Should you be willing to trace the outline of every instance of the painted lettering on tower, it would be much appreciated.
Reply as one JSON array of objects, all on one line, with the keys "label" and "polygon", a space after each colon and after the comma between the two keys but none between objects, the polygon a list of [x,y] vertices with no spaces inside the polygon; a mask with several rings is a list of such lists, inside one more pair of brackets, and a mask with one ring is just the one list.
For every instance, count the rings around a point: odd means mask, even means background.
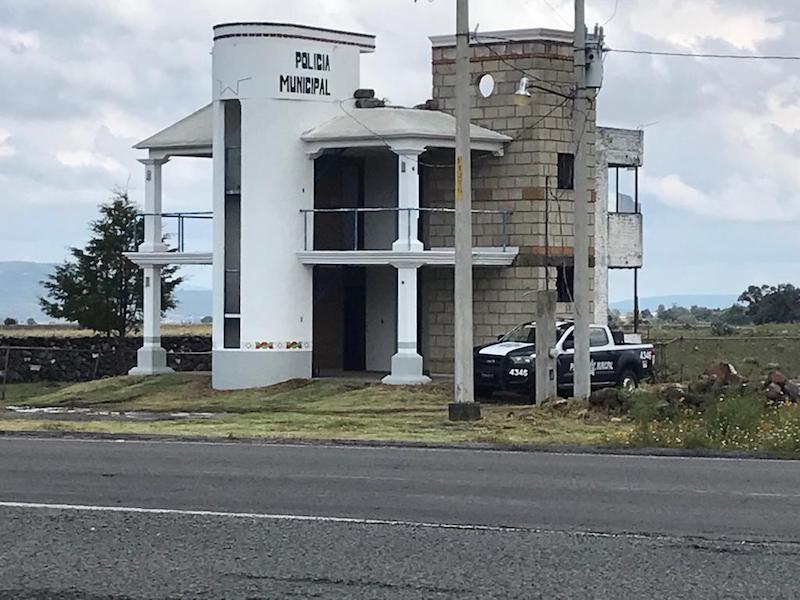
[{"label": "painted lettering on tower", "polygon": [[316,74],[293,74],[279,75],[279,92],[284,93],[289,93],[322,96],[330,96],[328,78],[320,74],[331,71],[330,55],[323,53],[314,53],[302,51],[295,51],[294,66],[296,71],[310,71]]}]

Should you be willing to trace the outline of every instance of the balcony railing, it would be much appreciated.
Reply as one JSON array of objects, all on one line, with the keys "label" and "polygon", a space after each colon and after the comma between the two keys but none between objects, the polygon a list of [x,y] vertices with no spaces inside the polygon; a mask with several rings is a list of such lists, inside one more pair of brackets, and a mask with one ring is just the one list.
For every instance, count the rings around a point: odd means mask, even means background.
[{"label": "balcony railing", "polygon": [[[176,228],[175,233],[177,240],[176,252],[185,252],[186,230],[186,222],[200,220],[213,220],[213,212],[209,211],[189,211],[187,212],[149,213],[139,213],[138,217],[143,219],[145,217],[161,217],[163,229],[165,218],[168,223],[175,223]],[[170,236],[172,232],[166,232]]]},{"label": "balcony railing", "polygon": [[[301,209],[304,228],[303,250],[383,250],[392,248],[395,241],[406,242],[409,251],[416,240],[422,242],[425,248],[453,246],[454,226],[448,223],[450,216],[454,216],[455,209],[427,207],[411,208],[390,207],[334,208]],[[506,209],[492,210],[472,210],[473,222],[473,247],[501,247],[504,253],[509,246],[509,217],[513,211]],[[328,233],[334,228],[333,248],[317,246],[331,245],[331,241],[327,244],[314,233],[321,231]],[[375,238],[379,224],[375,217],[382,218],[386,234],[382,239],[366,239],[370,237]],[[325,222],[332,227],[320,227],[319,218],[329,214],[336,219]],[[375,228],[371,231],[365,231],[368,219]],[[317,217],[313,223],[309,216]],[[398,222],[403,222],[403,226],[398,226]],[[386,218],[392,219],[386,224]]]}]

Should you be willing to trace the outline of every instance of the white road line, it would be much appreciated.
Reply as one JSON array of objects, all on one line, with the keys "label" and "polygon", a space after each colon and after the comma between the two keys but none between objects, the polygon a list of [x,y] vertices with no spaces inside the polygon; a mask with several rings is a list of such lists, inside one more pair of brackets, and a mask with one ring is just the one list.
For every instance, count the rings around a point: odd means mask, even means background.
[{"label": "white road line", "polygon": [[712,543],[720,543],[763,547],[776,544],[797,546],[797,541],[780,540],[708,538],[701,535],[672,535],[656,533],[649,534],[623,531],[619,532],[608,532],[585,530],[562,530],[530,527],[498,526],[471,524],[438,523],[401,520],[302,515],[238,512],[131,507],[0,501],[0,508],[71,511],[75,512],[168,515],[261,520],[279,522],[304,522],[372,526],[382,526],[423,529],[502,533],[516,533],[563,536],[576,538],[621,539],[668,543],[685,543],[686,539]]},{"label": "white road line", "polygon": [[317,522],[341,524],[381,525],[425,528],[507,532],[529,531],[528,529],[508,526],[494,526],[463,524],[452,524],[380,519],[303,515],[237,512],[157,508],[60,504],[52,503],[12,502],[0,501],[0,508],[10,508],[52,510],[84,512],[104,512],[117,513],[195,516],[283,521]]},{"label": "white road line", "polygon": [[629,532],[613,533],[606,532],[555,530],[522,527],[423,522],[402,520],[360,518],[325,516],[257,513],[157,508],[85,505],[0,501],[0,508],[71,511],[75,512],[171,515],[265,520],[270,521],[305,522],[317,522],[321,523],[381,526],[486,532],[555,534],[579,537],[608,538],[624,538],[662,540],[675,539],[670,536],[637,534]]},{"label": "white road line", "polygon": [[220,447],[233,446],[242,447],[312,449],[324,448],[342,450],[367,451],[376,449],[425,452],[497,453],[523,456],[536,454],[553,456],[610,459],[671,460],[777,463],[792,466],[798,461],[789,459],[708,456],[679,456],[617,453],[611,452],[579,452],[536,450],[525,450],[477,448],[426,447],[394,445],[390,442],[381,446],[381,440],[367,440],[371,445],[347,444],[329,440],[311,440],[301,443],[297,442],[247,441],[242,442],[228,441],[222,438],[218,441],[139,439],[105,439],[20,436],[5,435],[0,438],[0,444],[4,441],[32,441],[113,444],[166,444]]}]

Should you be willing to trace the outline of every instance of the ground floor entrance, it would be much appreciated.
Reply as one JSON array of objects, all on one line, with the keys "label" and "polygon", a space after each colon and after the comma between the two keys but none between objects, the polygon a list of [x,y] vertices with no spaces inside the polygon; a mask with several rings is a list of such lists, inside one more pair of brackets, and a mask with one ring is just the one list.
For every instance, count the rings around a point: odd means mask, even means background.
[{"label": "ground floor entrance", "polygon": [[397,347],[397,270],[390,266],[315,266],[313,277],[314,302],[313,309],[313,376],[321,376],[343,372],[389,372],[391,368],[391,358]]}]

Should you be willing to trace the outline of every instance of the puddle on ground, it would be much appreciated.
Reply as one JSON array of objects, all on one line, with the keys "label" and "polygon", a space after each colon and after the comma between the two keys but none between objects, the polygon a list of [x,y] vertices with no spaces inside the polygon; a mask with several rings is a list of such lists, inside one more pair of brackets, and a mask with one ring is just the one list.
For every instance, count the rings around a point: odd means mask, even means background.
[{"label": "puddle on ground", "polygon": [[122,420],[145,421],[191,419],[210,419],[230,416],[232,413],[192,412],[181,411],[176,412],[128,411],[106,411],[77,407],[41,407],[19,406],[7,406],[5,412],[0,414],[6,418],[24,418],[28,417],[39,418],[56,418],[75,420]]}]

